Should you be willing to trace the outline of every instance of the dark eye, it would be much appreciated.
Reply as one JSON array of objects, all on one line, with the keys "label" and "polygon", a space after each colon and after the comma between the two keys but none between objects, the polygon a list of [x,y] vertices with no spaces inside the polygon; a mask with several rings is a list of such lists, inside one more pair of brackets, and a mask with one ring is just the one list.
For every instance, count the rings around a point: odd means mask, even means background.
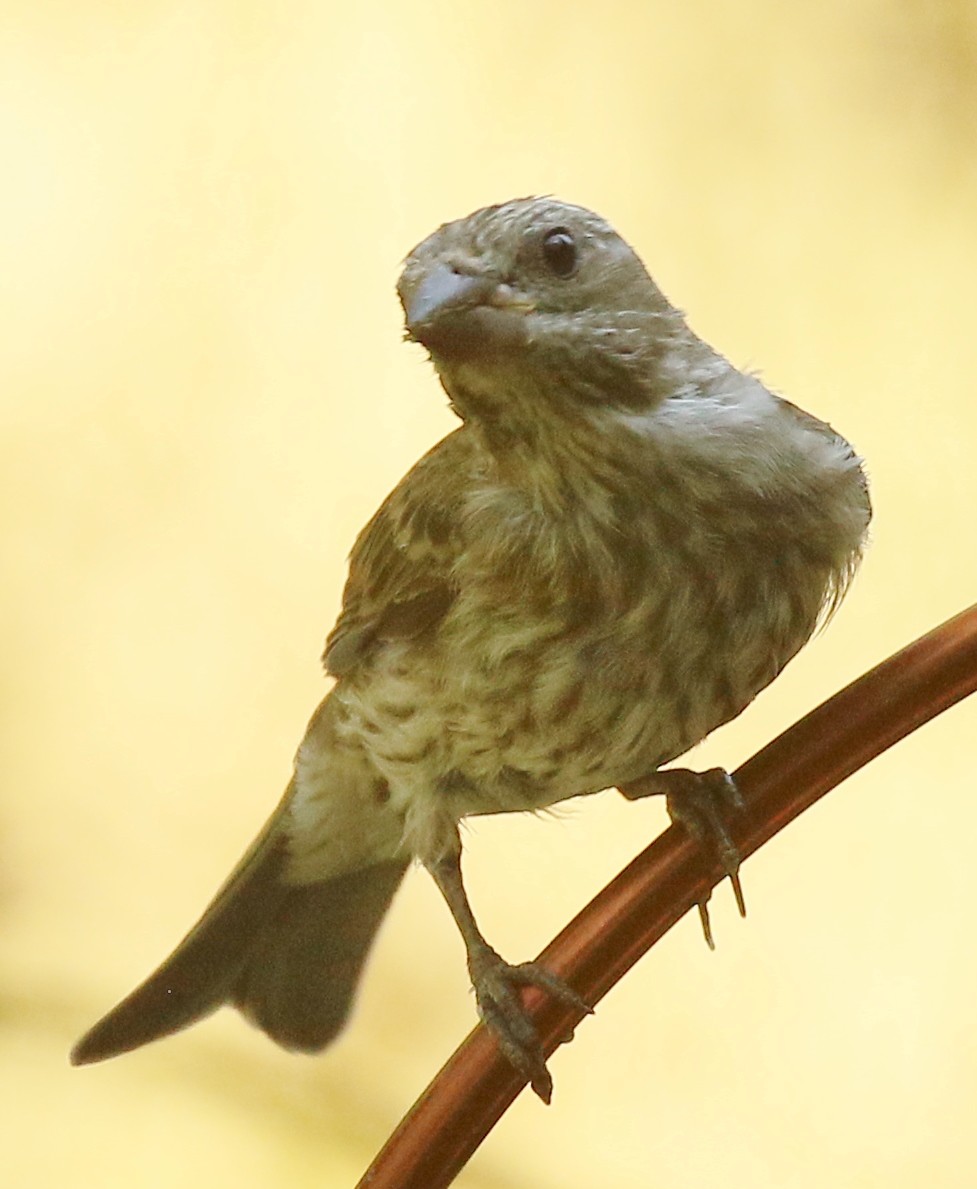
[{"label": "dark eye", "polygon": [[577,265],[577,250],[573,236],[567,228],[560,227],[547,232],[542,243],[542,254],[547,266],[555,276],[566,279],[573,274]]}]

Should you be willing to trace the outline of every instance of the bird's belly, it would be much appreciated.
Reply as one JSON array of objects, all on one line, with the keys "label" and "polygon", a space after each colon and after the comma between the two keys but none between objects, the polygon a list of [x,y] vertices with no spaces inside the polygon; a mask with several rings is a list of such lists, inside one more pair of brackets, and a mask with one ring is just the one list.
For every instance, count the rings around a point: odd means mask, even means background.
[{"label": "bird's belly", "polygon": [[[554,642],[500,656],[484,651],[473,665],[471,652],[432,664],[431,654],[420,655],[410,644],[391,645],[368,681],[340,684],[335,693],[346,709],[346,731],[358,735],[373,763],[389,782],[394,800],[430,795],[451,806],[454,815],[533,809],[645,774],[699,740],[713,724],[729,714],[677,691],[675,675],[681,664],[667,665],[647,641],[627,640],[612,648],[593,638],[568,646]],[[702,686],[708,704],[712,695]]]},{"label": "bird's belly", "polygon": [[436,640],[387,642],[367,672],[340,683],[334,694],[344,706],[344,733],[356,735],[373,764],[390,785],[391,806],[408,821],[424,820],[414,852],[424,852],[444,825],[471,814],[537,809],[646,775],[692,747],[717,726],[738,714],[775,675],[813,630],[821,593],[815,588],[809,606],[789,615],[770,598],[732,607],[706,619],[702,604],[689,597],[636,603],[621,614],[568,634],[558,615],[540,619],[513,607],[467,618],[459,625],[446,624]]}]

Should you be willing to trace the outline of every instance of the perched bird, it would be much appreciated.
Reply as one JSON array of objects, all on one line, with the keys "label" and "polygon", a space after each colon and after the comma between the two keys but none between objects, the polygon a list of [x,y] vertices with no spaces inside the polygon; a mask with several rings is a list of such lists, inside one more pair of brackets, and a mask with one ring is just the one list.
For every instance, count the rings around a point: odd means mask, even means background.
[{"label": "perched bird", "polygon": [[311,719],[285,795],[260,835],[197,924],[162,966],[78,1041],[71,1058],[80,1065],[118,1054],[187,1026],[228,1002],[288,1049],[321,1050],[342,1027],[373,936],[411,860],[431,872],[462,932],[479,1011],[510,1060],[545,1100],[552,1089],[540,1042],[522,1005],[518,987],[530,982],[573,1001],[573,991],[536,963],[509,965],[489,946],[476,925],[461,879],[459,822],[468,815],[531,810],[615,785],[631,796],[663,791],[684,821],[713,823],[731,875],[738,860],[722,836],[722,798],[735,799],[724,775],[658,771],[742,710],[783,668],[842,597],[859,561],[871,512],[861,461],[842,437],[735,368],[694,334],[651,279],[633,249],[596,213],[546,197],[494,205],[442,226],[408,255],[398,287],[409,339],[425,346],[461,425],[418,462],[385,501],[353,546],[341,614],[326,643],[324,664],[336,683]]}]

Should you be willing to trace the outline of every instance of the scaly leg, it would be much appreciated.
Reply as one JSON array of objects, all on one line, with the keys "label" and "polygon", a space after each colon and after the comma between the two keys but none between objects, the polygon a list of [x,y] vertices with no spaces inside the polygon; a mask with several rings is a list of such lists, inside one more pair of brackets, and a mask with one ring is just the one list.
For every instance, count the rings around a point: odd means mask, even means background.
[{"label": "scaly leg", "polygon": [[536,986],[548,992],[557,999],[588,1014],[593,1010],[562,980],[534,961],[510,965],[488,944],[476,924],[462,880],[459,846],[451,853],[426,865],[442,894],[459,928],[466,947],[468,967],[480,1017],[494,1034],[504,1056],[527,1080],[536,1094],[548,1104],[552,1093],[552,1079],[547,1068],[539,1036],[522,1002],[518,989],[523,986]]}]

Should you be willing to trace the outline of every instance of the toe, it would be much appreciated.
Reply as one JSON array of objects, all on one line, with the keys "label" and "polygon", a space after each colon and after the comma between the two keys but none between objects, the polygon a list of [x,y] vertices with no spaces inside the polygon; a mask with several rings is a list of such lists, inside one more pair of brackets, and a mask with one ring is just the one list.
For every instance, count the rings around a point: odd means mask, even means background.
[{"label": "toe", "polygon": [[572,988],[562,979],[537,962],[526,962],[509,968],[512,980],[521,985],[535,986],[545,991],[560,1002],[579,1011],[583,1014],[593,1014],[593,1008]]},{"label": "toe", "polygon": [[529,962],[518,965],[507,964],[493,952],[490,959],[484,958],[477,971],[472,971],[478,1009],[480,1017],[496,1038],[500,1050],[509,1062],[530,1084],[535,1093],[545,1102],[549,1103],[552,1093],[552,1084],[539,1034],[523,1003],[519,990],[523,986],[536,986],[583,1014],[591,1013],[591,1007],[564,982],[538,963]]}]

